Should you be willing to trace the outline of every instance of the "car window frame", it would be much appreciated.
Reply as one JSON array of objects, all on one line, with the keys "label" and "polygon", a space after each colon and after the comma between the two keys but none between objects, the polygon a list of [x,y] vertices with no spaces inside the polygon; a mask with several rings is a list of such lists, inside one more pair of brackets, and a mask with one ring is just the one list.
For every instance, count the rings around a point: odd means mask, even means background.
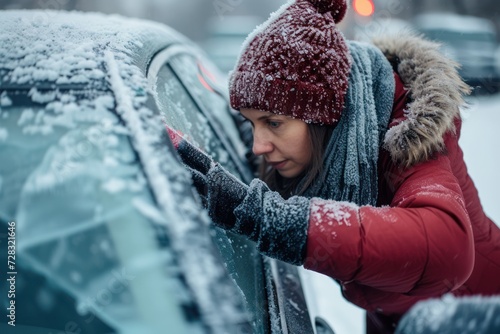
[{"label": "car window frame", "polygon": [[[150,91],[154,91],[157,75],[163,66],[168,66],[189,95],[192,100],[207,120],[211,130],[220,141],[237,169],[239,175],[245,182],[249,183],[253,178],[250,168],[245,166],[234,145],[228,138],[224,132],[215,116],[210,112],[192,91],[186,81],[169,62],[173,58],[182,55],[186,55],[191,56],[200,61],[200,51],[190,46],[174,44],[158,52],[152,59],[148,65],[146,77],[148,81],[148,87]],[[210,87],[214,89],[214,93],[218,95],[227,102],[227,98],[220,91],[217,87]]]}]

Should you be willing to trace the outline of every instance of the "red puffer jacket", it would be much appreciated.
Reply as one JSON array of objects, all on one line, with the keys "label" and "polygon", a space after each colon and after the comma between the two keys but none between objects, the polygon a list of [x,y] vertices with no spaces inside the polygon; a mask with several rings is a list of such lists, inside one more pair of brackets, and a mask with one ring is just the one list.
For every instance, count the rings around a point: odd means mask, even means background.
[{"label": "red puffer jacket", "polygon": [[[325,274],[337,280],[341,284],[344,296],[353,303],[367,310],[371,317],[367,327],[369,332],[385,332],[376,324],[389,324],[385,328],[389,332],[405,312],[419,300],[440,296],[451,291],[455,295],[483,294],[482,295],[500,294],[500,230],[483,212],[475,186],[468,174],[458,142],[460,134],[461,121],[458,114],[451,118],[455,126],[443,132],[444,149],[426,159],[403,169],[391,150],[425,150],[425,145],[397,148],[385,146],[379,153],[379,197],[377,207],[366,206],[360,207],[351,204],[313,199],[311,204],[305,268]],[[396,79],[395,101],[390,128],[395,128],[414,116],[411,109],[416,109],[424,98],[427,90],[411,87],[413,106],[407,104],[406,91],[399,76],[395,75]],[[406,128],[406,138],[413,138],[418,127],[424,128],[423,132],[431,132],[415,118],[416,128]],[[387,54],[394,50],[388,49],[380,48]]]}]

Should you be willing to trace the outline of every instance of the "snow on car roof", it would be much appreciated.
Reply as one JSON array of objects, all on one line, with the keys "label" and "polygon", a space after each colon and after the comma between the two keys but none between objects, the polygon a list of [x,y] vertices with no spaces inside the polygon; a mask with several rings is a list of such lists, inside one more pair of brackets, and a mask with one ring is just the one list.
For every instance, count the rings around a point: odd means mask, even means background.
[{"label": "snow on car roof", "polygon": [[0,12],[0,42],[2,46],[0,53],[0,68],[11,71],[3,76],[0,82],[7,82],[21,84],[36,81],[47,81],[59,84],[84,84],[94,80],[101,80],[104,75],[95,55],[104,49],[108,49],[128,55],[132,58],[135,52],[144,46],[144,41],[153,40],[156,35],[171,36],[182,39],[181,35],[163,25],[148,21],[138,19],[126,18],[116,15],[108,15],[97,13],[69,12],[44,10],[7,10]]},{"label": "snow on car roof", "polygon": [[[3,90],[1,98],[2,106],[12,103],[13,90],[24,89],[29,91],[27,95],[33,103],[45,104],[47,108],[55,112],[56,117],[40,117],[44,120],[35,125],[25,124],[32,133],[42,132],[48,134],[52,132],[52,125],[71,127],[72,123],[66,112],[73,112],[75,108],[75,96],[68,96],[63,89],[88,89],[85,98],[79,98],[78,107],[96,110],[108,109],[113,105],[116,94],[109,90],[110,77],[107,72],[111,61],[119,62],[121,77],[136,98],[143,100],[146,94],[145,67],[152,53],[175,41],[186,41],[185,37],[165,25],[149,21],[99,13],[92,13],[40,10],[6,10],[0,12],[0,86]],[[134,105],[140,106],[143,101]]]}]

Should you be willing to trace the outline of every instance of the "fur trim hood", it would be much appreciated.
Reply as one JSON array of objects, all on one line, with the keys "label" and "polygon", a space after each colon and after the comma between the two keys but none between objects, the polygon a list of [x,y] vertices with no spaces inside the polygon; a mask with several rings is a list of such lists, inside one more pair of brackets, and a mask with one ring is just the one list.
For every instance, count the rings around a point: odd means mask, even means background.
[{"label": "fur trim hood", "polygon": [[438,44],[426,40],[418,36],[401,34],[396,36],[375,38],[372,43],[378,47],[392,64],[406,87],[409,91],[410,101],[405,111],[406,119],[388,130],[385,136],[383,145],[390,153],[393,160],[401,166],[408,167],[427,160],[431,158],[433,154],[444,149],[443,135],[448,131],[454,131],[454,119],[460,116],[460,107],[465,105],[464,96],[470,93],[470,87],[463,82],[457,72],[458,64],[440,53]]}]

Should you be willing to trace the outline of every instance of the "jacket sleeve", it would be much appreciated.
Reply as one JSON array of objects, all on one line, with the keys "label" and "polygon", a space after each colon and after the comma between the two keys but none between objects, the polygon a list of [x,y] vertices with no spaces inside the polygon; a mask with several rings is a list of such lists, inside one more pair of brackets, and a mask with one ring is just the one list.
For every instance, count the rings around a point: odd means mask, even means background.
[{"label": "jacket sleeve", "polygon": [[446,155],[440,155],[436,158],[406,170],[400,170],[393,166],[387,169],[385,175],[394,191],[394,195],[388,207],[373,207],[369,206],[357,207],[348,203],[321,200],[316,198],[311,201],[305,267],[322,273],[344,282],[353,282],[383,291],[411,295],[428,295],[441,294],[458,288],[469,276],[473,268],[474,256],[472,230],[460,187],[451,169],[451,162]]}]

